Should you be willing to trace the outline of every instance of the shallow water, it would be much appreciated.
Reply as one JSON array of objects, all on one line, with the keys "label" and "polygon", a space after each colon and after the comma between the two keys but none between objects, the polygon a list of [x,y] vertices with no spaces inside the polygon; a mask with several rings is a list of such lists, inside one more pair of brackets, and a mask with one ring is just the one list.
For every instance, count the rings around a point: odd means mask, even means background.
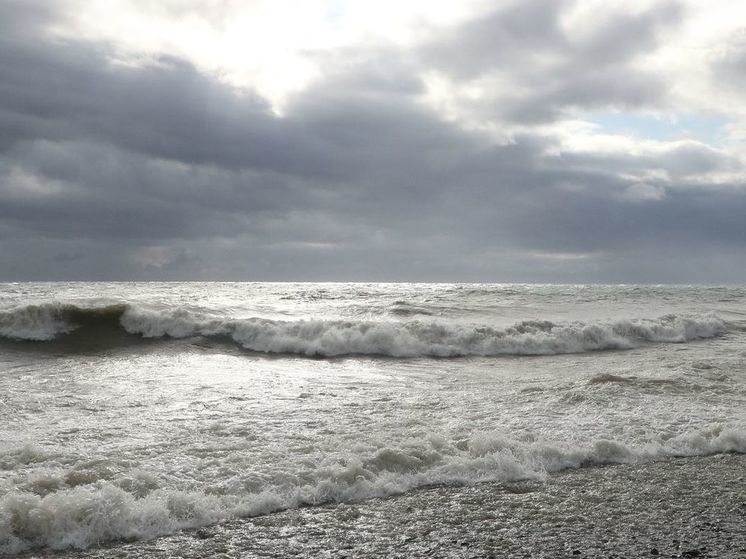
[{"label": "shallow water", "polygon": [[147,538],[242,517],[330,502],[352,502],[401,493],[434,483],[448,485],[483,481],[544,480],[555,471],[607,463],[630,463],[723,452],[746,452],[746,289],[697,287],[356,284],[4,284],[0,290],[0,547],[6,553],[41,547],[84,547],[112,540]]},{"label": "shallow water", "polygon": [[89,559],[125,557],[184,558],[222,557],[283,558],[287,557],[424,558],[525,557],[538,558],[701,557],[735,559],[746,557],[745,509],[746,487],[743,480],[746,455],[723,454],[715,456],[682,458],[631,465],[615,465],[564,471],[543,482],[534,481],[430,486],[394,497],[368,500],[354,504],[333,504],[295,509],[225,523],[147,541],[122,542],[83,551],[34,553],[34,557]]}]

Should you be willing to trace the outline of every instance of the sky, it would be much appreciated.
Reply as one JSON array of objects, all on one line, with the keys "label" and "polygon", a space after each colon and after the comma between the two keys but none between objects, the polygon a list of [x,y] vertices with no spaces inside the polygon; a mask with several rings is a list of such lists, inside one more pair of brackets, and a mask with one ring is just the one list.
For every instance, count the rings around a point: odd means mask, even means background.
[{"label": "sky", "polygon": [[746,283],[746,3],[727,0],[491,0],[107,0],[0,0],[0,281],[92,280],[413,281],[623,283]]}]

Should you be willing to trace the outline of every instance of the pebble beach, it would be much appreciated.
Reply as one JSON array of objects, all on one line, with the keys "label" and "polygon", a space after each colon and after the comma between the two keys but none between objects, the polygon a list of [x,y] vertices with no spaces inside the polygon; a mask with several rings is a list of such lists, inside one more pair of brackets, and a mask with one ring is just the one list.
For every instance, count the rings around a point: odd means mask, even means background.
[{"label": "pebble beach", "polygon": [[436,486],[390,498],[369,500],[362,503],[302,508],[254,518],[242,519],[158,539],[80,551],[32,553],[24,558],[89,559],[137,557],[236,558],[337,557],[363,558],[388,557],[496,558],[501,557],[550,558],[580,558],[703,557],[729,559],[746,557],[746,456],[738,453],[629,465],[619,465],[567,471],[541,482],[528,481],[505,484],[488,483],[463,486]]}]

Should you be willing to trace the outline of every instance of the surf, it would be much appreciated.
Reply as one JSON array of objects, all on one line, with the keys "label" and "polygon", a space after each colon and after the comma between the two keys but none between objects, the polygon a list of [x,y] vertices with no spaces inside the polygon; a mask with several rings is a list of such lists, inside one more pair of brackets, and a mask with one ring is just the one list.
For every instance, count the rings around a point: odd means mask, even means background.
[{"label": "surf", "polygon": [[267,354],[282,354],[312,357],[375,356],[394,358],[441,358],[551,355],[637,348],[647,344],[664,343],[683,343],[720,336],[728,331],[730,324],[713,314],[687,315],[670,314],[655,318],[558,322],[547,320],[525,320],[506,327],[497,327],[489,324],[430,319],[391,319],[369,320],[315,319],[281,320],[258,317],[235,317],[204,309],[176,306],[154,308],[123,302],[89,306],[66,301],[21,306],[0,312],[0,337],[13,341],[71,343],[124,343],[194,339],[217,345],[227,341],[246,351]]}]

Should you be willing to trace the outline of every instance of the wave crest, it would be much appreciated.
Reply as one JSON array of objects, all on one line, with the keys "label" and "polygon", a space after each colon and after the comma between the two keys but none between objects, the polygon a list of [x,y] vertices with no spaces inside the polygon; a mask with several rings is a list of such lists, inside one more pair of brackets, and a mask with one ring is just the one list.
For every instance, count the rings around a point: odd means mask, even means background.
[{"label": "wave crest", "polygon": [[[150,480],[151,490],[140,494],[131,490],[131,472],[115,480],[108,473],[84,485],[66,486],[60,481],[53,492],[11,491],[0,497],[0,555],[43,547],[56,549],[81,548],[119,539],[148,539],[187,528],[195,528],[232,518],[258,516],[285,509],[335,502],[354,502],[399,494],[433,484],[470,484],[489,481],[506,482],[529,479],[542,480],[549,474],[572,468],[654,461],[673,457],[698,456],[727,452],[746,453],[746,434],[743,430],[716,425],[699,431],[684,432],[675,437],[653,440],[641,446],[605,439],[569,443],[515,438],[499,432],[475,432],[468,440],[456,442],[435,434],[422,439],[402,441],[397,445],[326,456],[303,471],[265,478],[251,490],[202,492],[160,488]],[[241,483],[232,486],[245,487],[246,475],[239,474]]]},{"label": "wave crest", "polygon": [[256,352],[328,357],[351,355],[372,355],[392,357],[440,357],[565,354],[611,349],[629,349],[649,343],[679,343],[718,336],[727,330],[726,323],[715,315],[691,316],[668,315],[655,319],[635,319],[599,322],[556,323],[544,320],[521,322],[506,328],[423,320],[389,321],[303,320],[286,321],[257,318],[236,319],[185,308],[147,309],[125,304],[115,304],[90,308],[69,304],[51,303],[21,307],[0,313],[0,336],[16,340],[49,341],[75,331],[85,331],[92,337],[100,336],[102,328],[115,329],[144,338],[184,338],[229,339],[245,349]]},{"label": "wave crest", "polygon": [[68,303],[53,302],[35,305],[28,305],[5,311],[0,311],[0,336],[10,339],[34,341],[50,341],[63,334],[67,334],[85,326],[116,325],[123,314],[129,307],[125,304],[114,304],[102,306],[87,307]]}]

